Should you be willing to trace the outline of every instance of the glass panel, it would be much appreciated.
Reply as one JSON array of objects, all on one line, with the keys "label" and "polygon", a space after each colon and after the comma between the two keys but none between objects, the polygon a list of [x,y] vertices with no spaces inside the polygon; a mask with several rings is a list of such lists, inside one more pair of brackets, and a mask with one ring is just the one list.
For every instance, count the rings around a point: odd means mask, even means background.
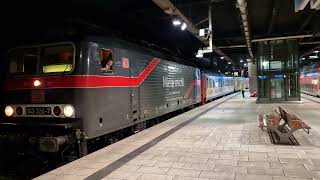
[{"label": "glass panel", "polygon": [[9,54],[9,73],[12,75],[34,75],[46,73],[53,73],[68,72],[72,70],[74,65],[74,49],[72,45],[68,44],[69,45],[59,45],[45,46],[41,46],[34,48],[19,48],[12,50]]},{"label": "glass panel", "polygon": [[280,77],[275,77],[270,80],[271,82],[271,89],[270,87],[271,95],[271,100],[284,100],[283,87],[284,83],[284,79]]},{"label": "glass panel", "polygon": [[35,48],[29,49],[31,48],[27,49],[21,49],[13,50],[9,55],[10,66],[9,69],[10,74],[36,74],[37,72],[37,67],[39,56],[39,49]]},{"label": "glass panel", "polygon": [[72,70],[73,66],[73,58],[74,60],[73,53],[73,47],[70,45],[62,45],[60,46],[55,46],[43,48],[43,55],[41,56],[42,72],[47,73],[68,72]]},{"label": "glass panel", "polygon": [[279,40],[276,41],[259,42],[256,56],[258,79],[258,101],[273,101],[300,100],[299,86],[300,86],[298,79],[299,79],[298,66],[298,55],[297,42],[294,40]]}]

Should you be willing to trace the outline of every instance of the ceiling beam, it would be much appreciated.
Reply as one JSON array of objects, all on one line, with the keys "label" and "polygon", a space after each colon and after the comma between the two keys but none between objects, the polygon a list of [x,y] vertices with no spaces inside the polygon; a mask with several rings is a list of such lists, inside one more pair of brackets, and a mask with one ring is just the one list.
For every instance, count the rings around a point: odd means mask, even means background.
[{"label": "ceiling beam", "polygon": [[299,12],[297,11],[302,10],[306,7],[310,0],[294,0],[295,10],[295,12]]},{"label": "ceiling beam", "polygon": [[320,8],[320,0],[311,0],[310,3],[311,10],[312,9],[314,9],[319,10]]},{"label": "ceiling beam", "polygon": [[198,1],[185,3],[176,3],[175,6],[181,8],[187,7],[200,6],[198,5],[203,6],[207,6],[208,4],[208,0],[203,0],[201,1],[202,0]]},{"label": "ceiling beam", "polygon": [[171,16],[175,15],[179,16],[182,20],[183,21],[187,24],[187,30],[198,38],[202,42],[207,44],[206,40],[198,36],[199,31],[187,17],[174,5],[169,1],[171,0],[152,0],[155,4],[159,6],[165,13]]},{"label": "ceiling beam", "polygon": [[237,4],[239,9],[240,17],[241,15],[242,26],[244,34],[246,40],[247,50],[248,48],[248,53],[251,59],[251,61],[254,61],[253,52],[252,54],[251,38],[250,27],[248,19],[248,13],[247,4],[247,0],[237,0]]},{"label": "ceiling beam", "polygon": [[244,41],[243,36],[234,36],[230,37],[217,37],[216,36],[215,41],[232,41],[230,42],[234,41],[238,41],[236,42],[240,41]]},{"label": "ceiling beam", "polygon": [[264,41],[277,40],[293,39],[297,39],[309,37],[313,37],[315,35],[311,34],[307,34],[305,35],[300,35],[288,36],[274,37],[266,38],[256,39],[252,39],[252,42],[260,42]]},{"label": "ceiling beam", "polygon": [[307,45],[320,44],[320,41],[314,41],[312,42],[304,42],[298,43],[301,45]]},{"label": "ceiling beam", "polygon": [[303,57],[313,54],[315,50],[320,50],[320,45],[317,46],[313,48],[307,52],[301,55],[300,57]]},{"label": "ceiling beam", "polygon": [[248,46],[245,45],[231,45],[227,46],[216,46],[220,49],[224,49],[237,48],[244,48]]},{"label": "ceiling beam", "polygon": [[299,33],[303,32],[306,27],[311,21],[314,16],[316,11],[315,11],[310,14],[309,15],[304,21],[301,25],[298,31]]},{"label": "ceiling beam", "polygon": [[203,23],[207,22],[209,18],[206,18],[202,20],[195,24],[196,27],[202,24]]},{"label": "ceiling beam", "polygon": [[[180,17],[187,25],[187,30],[196,37],[202,42],[206,45],[208,45],[208,41],[205,39],[199,36],[198,37],[199,31],[199,30],[183,13],[174,5],[169,1],[171,0],[152,0],[155,4],[159,6],[165,13],[171,16],[175,15]],[[222,51],[213,44],[212,45],[212,50],[216,52],[219,55],[225,57],[226,60],[234,62],[233,60]],[[207,3],[208,5],[208,0]]]},{"label": "ceiling beam", "polygon": [[272,32],[274,28],[274,26],[276,19],[277,16],[279,11],[277,8],[273,8],[272,12],[272,16],[270,20],[270,22],[268,28],[267,34],[270,35]]},{"label": "ceiling beam", "polygon": [[272,13],[269,24],[267,33],[269,36],[272,32],[273,31],[277,16],[278,16],[279,12],[279,5],[278,0],[274,0],[272,1],[274,8],[273,6]]}]

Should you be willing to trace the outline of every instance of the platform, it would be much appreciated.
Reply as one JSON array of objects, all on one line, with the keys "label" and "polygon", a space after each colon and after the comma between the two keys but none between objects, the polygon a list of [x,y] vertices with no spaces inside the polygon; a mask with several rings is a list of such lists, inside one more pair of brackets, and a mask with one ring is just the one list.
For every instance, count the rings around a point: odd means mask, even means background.
[{"label": "platform", "polygon": [[219,179],[228,180],[255,180],[259,179],[268,180],[289,180],[320,179],[320,108],[319,99],[303,95],[303,103],[295,104],[281,104],[288,112],[293,112],[304,119],[306,123],[312,127],[310,135],[301,130],[294,133],[301,146],[276,145],[272,144],[267,133],[257,127],[256,117],[257,113],[267,113],[271,111],[272,104],[255,104],[256,99],[248,97],[244,99],[237,93],[222,98],[215,101],[182,114],[134,135],[66,165],[45,174],[37,178],[38,180],[63,179],[128,179],[133,180],[137,179],[148,180],[183,180],[188,179],[197,180]]}]

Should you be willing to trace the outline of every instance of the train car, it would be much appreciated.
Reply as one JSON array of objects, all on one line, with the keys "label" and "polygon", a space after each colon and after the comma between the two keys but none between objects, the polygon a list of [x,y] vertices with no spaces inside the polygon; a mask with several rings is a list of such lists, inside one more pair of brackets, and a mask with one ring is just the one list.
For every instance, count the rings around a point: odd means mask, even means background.
[{"label": "train car", "polygon": [[215,73],[206,72],[202,73],[202,81],[201,85],[203,97],[202,99],[202,103],[205,103],[214,99],[240,90],[240,84],[243,83],[247,85],[248,81],[245,80],[247,79],[243,77],[239,77],[225,76],[224,74],[220,73]]},{"label": "train car", "polygon": [[300,91],[303,93],[304,93],[315,96],[320,97],[320,90],[319,92],[320,86],[319,82],[320,80],[320,63],[318,63],[302,68],[300,71],[300,87],[301,87]]},{"label": "train car", "polygon": [[225,95],[229,93],[234,92],[234,81],[233,77],[224,76],[223,74],[219,73],[207,73],[205,74],[206,82],[205,80],[206,94],[206,100],[209,101],[215,98]]},{"label": "train car", "polygon": [[234,91],[240,91],[241,90],[240,87],[241,83],[249,84],[247,83],[249,82],[245,80],[247,79],[243,77],[234,77]]},{"label": "train car", "polygon": [[205,103],[213,99],[233,92],[238,90],[241,78],[228,77],[218,73],[201,72],[200,69],[176,63],[183,60],[116,38],[110,37],[103,37],[88,36],[76,41],[67,41],[13,48],[8,55],[9,61],[8,74],[5,85],[5,118],[0,124],[0,143],[10,141],[19,144],[23,148],[27,147],[35,151],[63,154],[68,149],[75,149],[81,157],[87,153],[87,142],[92,142],[114,132],[142,124],[147,121],[184,108]]},{"label": "train car", "polygon": [[86,154],[86,142],[104,135],[186,107],[200,103],[201,99],[200,84],[200,69],[176,63],[179,59],[116,38],[86,37],[80,41],[74,42],[63,42],[15,48],[9,52],[9,73],[5,85],[6,92],[5,97],[5,118],[1,124],[1,133],[14,138],[7,138],[17,140],[17,134],[24,134],[22,142],[33,142],[34,148],[44,152],[60,152],[64,147],[78,143],[79,153]]}]

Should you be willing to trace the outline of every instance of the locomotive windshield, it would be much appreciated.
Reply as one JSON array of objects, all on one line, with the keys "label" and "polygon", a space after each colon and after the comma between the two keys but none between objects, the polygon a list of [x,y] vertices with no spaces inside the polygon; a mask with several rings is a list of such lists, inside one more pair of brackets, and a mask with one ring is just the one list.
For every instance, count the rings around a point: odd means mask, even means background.
[{"label": "locomotive windshield", "polygon": [[12,75],[33,75],[55,73],[63,73],[72,71],[74,64],[74,48],[70,43],[65,45],[44,46],[29,48],[19,48],[12,50],[9,54],[9,73]]}]

